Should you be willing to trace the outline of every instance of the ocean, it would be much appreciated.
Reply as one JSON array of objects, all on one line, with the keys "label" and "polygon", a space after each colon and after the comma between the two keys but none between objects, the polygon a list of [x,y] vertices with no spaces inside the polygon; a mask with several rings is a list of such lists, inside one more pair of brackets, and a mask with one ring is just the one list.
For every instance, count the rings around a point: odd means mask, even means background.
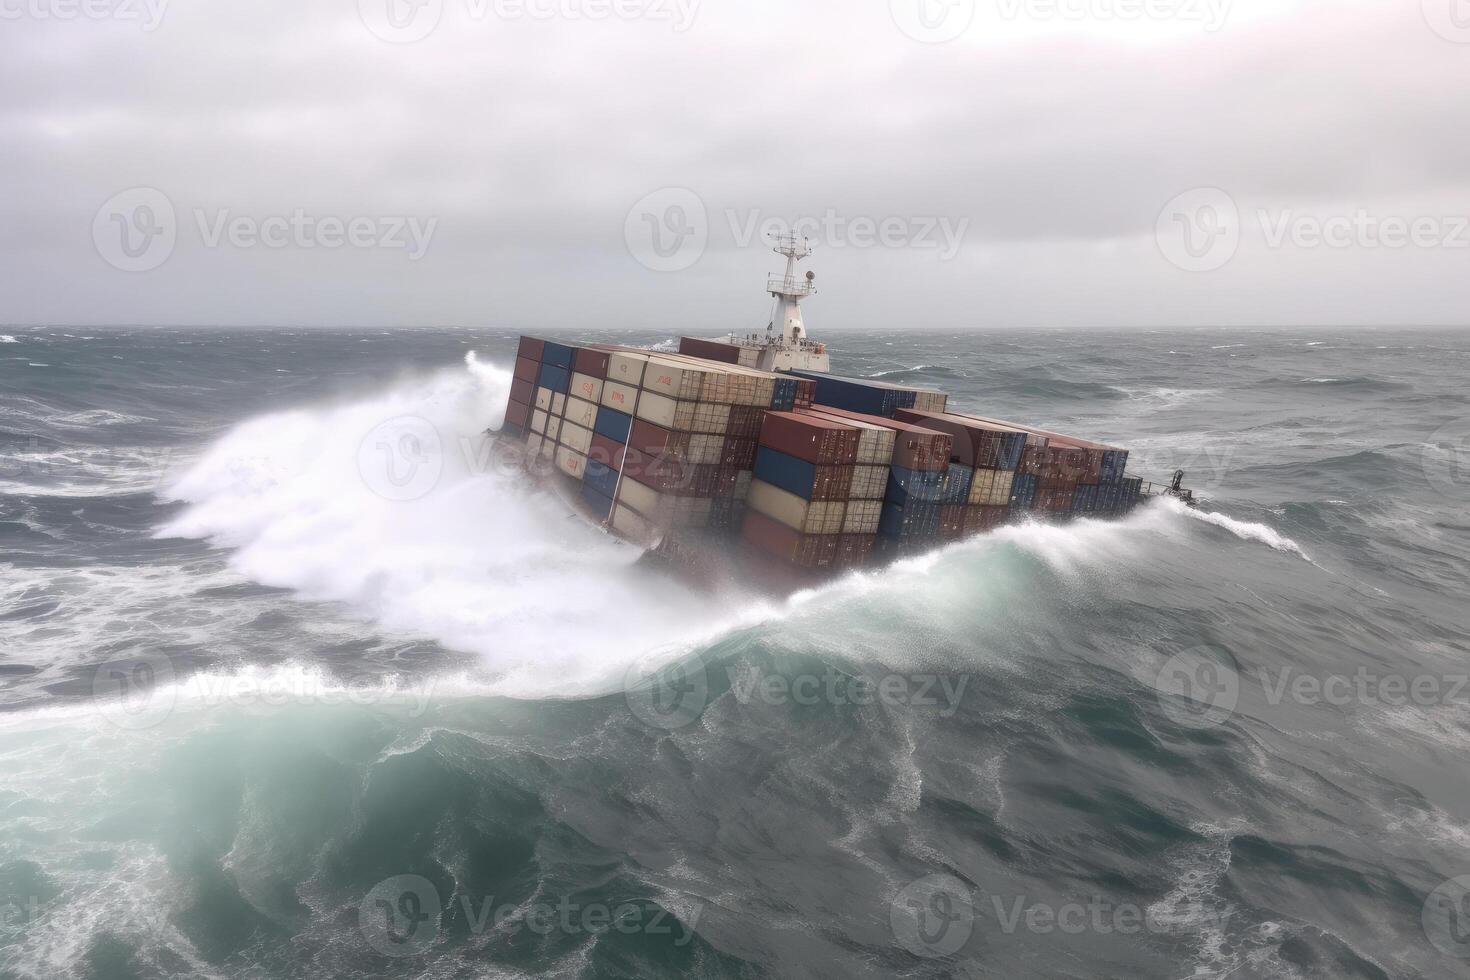
[{"label": "ocean", "polygon": [[[1470,334],[1427,331],[1236,330],[829,333],[836,372],[944,387],[957,405],[1130,447],[1132,473],[1160,482],[1182,467],[1202,506],[1154,502],[1123,520],[1018,525],[790,597],[695,588],[578,520],[487,450],[484,430],[502,421],[516,336],[504,330],[6,328],[0,361],[0,978],[913,977],[1470,977],[1470,700],[1466,603]],[[668,332],[583,338],[666,345]]]}]

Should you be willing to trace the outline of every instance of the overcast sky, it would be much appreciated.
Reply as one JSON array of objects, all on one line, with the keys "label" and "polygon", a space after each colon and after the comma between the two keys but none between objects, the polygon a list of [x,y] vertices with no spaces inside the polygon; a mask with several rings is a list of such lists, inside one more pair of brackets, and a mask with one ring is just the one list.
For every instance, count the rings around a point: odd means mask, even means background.
[{"label": "overcast sky", "polygon": [[0,0],[0,323],[456,325],[526,328],[631,327],[710,334],[765,326],[764,277],[781,266],[760,236],[802,218],[821,292],[807,304],[809,329],[1125,325],[1470,324],[1470,0],[663,0]]}]

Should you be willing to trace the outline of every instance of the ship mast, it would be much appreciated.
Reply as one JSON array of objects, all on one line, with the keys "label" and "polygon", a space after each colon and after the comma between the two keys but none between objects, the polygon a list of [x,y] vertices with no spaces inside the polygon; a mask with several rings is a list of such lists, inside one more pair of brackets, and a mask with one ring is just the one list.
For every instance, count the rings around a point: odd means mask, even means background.
[{"label": "ship mast", "polygon": [[787,347],[800,347],[806,336],[800,305],[802,300],[815,293],[814,272],[807,271],[805,278],[798,278],[796,268],[797,262],[810,255],[812,250],[806,238],[790,233],[777,237],[773,251],[787,258],[784,277],[769,277],[767,291],[774,297],[775,303],[772,317],[767,329],[767,343]]}]

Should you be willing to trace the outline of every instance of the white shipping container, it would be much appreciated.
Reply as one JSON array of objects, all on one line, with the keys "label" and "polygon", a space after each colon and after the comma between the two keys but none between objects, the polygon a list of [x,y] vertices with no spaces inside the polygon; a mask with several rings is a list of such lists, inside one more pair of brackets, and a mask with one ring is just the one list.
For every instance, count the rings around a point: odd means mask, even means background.
[{"label": "white shipping container", "polygon": [[551,414],[558,417],[563,417],[565,414],[566,394],[555,391],[552,396]]},{"label": "white shipping container", "polygon": [[833,534],[842,532],[846,503],[842,501],[810,501],[760,480],[752,480],[747,499],[749,507],[798,532],[814,534]]},{"label": "white shipping container", "polygon": [[597,411],[597,404],[573,396],[568,398],[566,410],[564,416],[566,420],[580,426],[591,429],[595,424]]},{"label": "white shipping container", "polygon": [[618,501],[630,507],[659,526],[672,527],[700,527],[707,526],[711,509],[711,499],[702,497],[685,497],[659,492],[625,475],[618,487]]},{"label": "white shipping container", "polygon": [[651,544],[656,536],[653,526],[644,518],[635,511],[625,505],[617,504],[614,509],[612,521],[613,530],[641,544]]},{"label": "white shipping container", "polygon": [[604,406],[628,414],[632,414],[637,403],[639,393],[636,387],[618,382],[608,381],[604,386],[600,403]]},{"label": "white shipping container", "polygon": [[569,394],[596,404],[600,401],[604,384],[604,380],[580,373],[573,373],[571,380]]},{"label": "white shipping container", "polygon": [[719,376],[722,372],[697,367],[668,358],[654,356],[648,360],[643,379],[642,388],[646,391],[656,392],[676,400],[695,401],[700,399],[707,375]]},{"label": "white shipping container", "polygon": [[534,407],[540,409],[547,411],[551,410],[553,392],[549,389],[544,387],[537,387],[535,394],[535,398]]},{"label": "white shipping container", "polygon": [[545,433],[548,420],[548,412],[538,409],[533,411],[531,419],[531,428],[534,433],[541,434]]},{"label": "white shipping container", "polygon": [[529,460],[533,459],[540,454],[541,445],[544,441],[544,436],[533,434],[528,437],[526,459]]},{"label": "white shipping container", "polygon": [[852,534],[874,534],[878,532],[883,504],[882,500],[848,500],[841,532]]},{"label": "white shipping container", "polygon": [[974,505],[1000,506],[1009,504],[1015,473],[1008,471],[981,468],[974,471],[968,502]]},{"label": "white shipping container", "polygon": [[557,447],[554,437],[544,437],[540,450],[540,455],[543,460],[551,462],[554,458],[554,454]]},{"label": "white shipping container", "polygon": [[852,481],[849,493],[850,499],[871,500],[881,500],[886,496],[889,474],[889,466],[858,465],[854,467]]},{"label": "white shipping container", "polygon": [[584,457],[590,451],[593,434],[591,430],[574,423],[569,420],[564,420],[561,425],[559,440],[560,444],[570,448]]},{"label": "white shipping container", "polygon": [[729,427],[730,405],[676,400],[647,390],[641,393],[636,413],[638,417],[673,431],[713,434],[724,433]]},{"label": "white shipping container", "polygon": [[560,418],[549,415],[545,433],[546,438],[554,443],[559,439],[560,429],[562,422]]},{"label": "white shipping container", "polygon": [[557,448],[555,457],[557,468],[567,475],[576,479],[581,480],[585,474],[586,464],[585,456],[565,446]]},{"label": "white shipping container", "polygon": [[913,408],[918,411],[924,411],[938,413],[946,413],[947,399],[947,394],[943,392],[930,390],[917,390]]},{"label": "white shipping container", "polygon": [[642,383],[648,355],[632,353],[619,352],[610,354],[607,380],[637,387]]}]

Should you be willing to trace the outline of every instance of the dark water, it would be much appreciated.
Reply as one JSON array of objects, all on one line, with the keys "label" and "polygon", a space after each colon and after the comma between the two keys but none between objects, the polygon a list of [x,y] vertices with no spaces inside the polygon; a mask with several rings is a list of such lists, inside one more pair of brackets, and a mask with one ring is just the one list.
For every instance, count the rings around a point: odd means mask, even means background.
[{"label": "dark water", "polygon": [[0,345],[0,977],[1470,977],[1469,850],[1466,582],[1470,339],[1446,333],[835,334],[838,370],[945,386],[959,404],[1133,446],[1134,471],[1157,480],[1183,466],[1209,502],[1197,514],[1157,505],[1120,523],[1016,527],[788,602],[699,593],[633,564],[637,555],[581,525],[483,454],[479,432],[502,412],[512,337],[489,332],[42,330]]}]

